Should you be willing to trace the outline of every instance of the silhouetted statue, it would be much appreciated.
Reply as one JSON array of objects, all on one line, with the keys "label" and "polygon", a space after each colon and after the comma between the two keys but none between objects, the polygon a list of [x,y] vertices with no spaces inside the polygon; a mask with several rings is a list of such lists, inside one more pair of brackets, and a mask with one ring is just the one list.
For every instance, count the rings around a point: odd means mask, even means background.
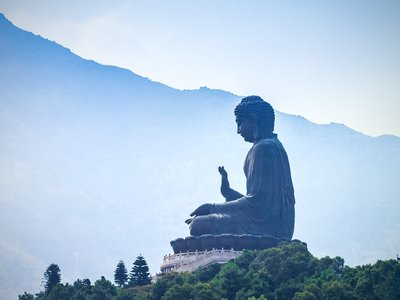
[{"label": "silhouetted statue", "polygon": [[190,235],[197,236],[208,234],[216,235],[227,234],[241,235],[246,234],[261,236],[269,235],[280,239],[291,239],[293,234],[295,213],[294,209],[295,199],[288,158],[285,150],[281,143],[273,132],[275,119],[274,111],[271,105],[258,96],[250,96],[242,99],[234,111],[236,117],[237,131],[245,140],[253,144],[246,157],[244,165],[244,171],[246,178],[247,192],[244,196],[230,187],[227,173],[223,167],[218,168],[221,175],[221,193],[226,198],[226,203],[203,204],[190,214],[192,218],[185,221],[190,225]]}]

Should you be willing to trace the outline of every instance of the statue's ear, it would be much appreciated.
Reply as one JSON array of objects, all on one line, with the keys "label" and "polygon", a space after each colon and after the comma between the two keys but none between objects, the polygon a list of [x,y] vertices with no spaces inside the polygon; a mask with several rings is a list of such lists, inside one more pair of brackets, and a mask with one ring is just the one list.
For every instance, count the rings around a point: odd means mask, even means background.
[{"label": "statue's ear", "polygon": [[258,122],[258,118],[257,114],[253,113],[250,113],[248,116],[249,121],[250,121],[255,124],[259,123]]}]

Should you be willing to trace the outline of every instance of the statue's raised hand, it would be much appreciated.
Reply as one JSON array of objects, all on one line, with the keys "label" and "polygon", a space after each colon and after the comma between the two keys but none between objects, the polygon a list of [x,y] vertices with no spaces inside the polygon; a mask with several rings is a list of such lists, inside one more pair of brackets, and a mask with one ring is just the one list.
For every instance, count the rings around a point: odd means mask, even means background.
[{"label": "statue's raised hand", "polygon": [[226,199],[227,194],[228,194],[230,189],[230,185],[228,179],[228,175],[226,171],[223,166],[219,166],[218,169],[218,170],[221,175],[221,186],[220,191],[221,189],[221,193]]},{"label": "statue's raised hand", "polygon": [[223,166],[219,166],[218,169],[218,170],[221,175],[221,187],[220,189],[221,193],[227,201],[231,201],[237,199],[241,197],[243,197],[243,195],[236,191],[231,188],[228,179],[228,175],[226,171]]},{"label": "statue's raised hand", "polygon": [[208,203],[200,206],[194,211],[190,214],[191,217],[195,216],[199,216],[211,214],[211,212],[212,204],[208,204]]},{"label": "statue's raised hand", "polygon": [[224,166],[220,166],[219,165],[218,170],[221,175],[222,179],[227,180],[228,180],[228,175],[225,169],[224,170]]}]

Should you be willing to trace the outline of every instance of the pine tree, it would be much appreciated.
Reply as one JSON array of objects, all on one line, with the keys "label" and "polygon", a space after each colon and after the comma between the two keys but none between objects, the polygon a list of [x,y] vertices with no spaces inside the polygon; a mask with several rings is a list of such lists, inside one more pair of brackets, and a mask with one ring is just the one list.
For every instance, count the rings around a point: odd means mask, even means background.
[{"label": "pine tree", "polygon": [[123,261],[121,259],[117,265],[114,275],[114,282],[120,287],[124,287],[128,280],[128,277],[127,270]]},{"label": "pine tree", "polygon": [[133,264],[133,267],[130,273],[129,285],[132,286],[141,286],[146,285],[151,283],[151,278],[149,273],[149,269],[147,263],[142,255],[139,255]]},{"label": "pine tree", "polygon": [[44,274],[45,286],[45,293],[48,294],[49,294],[54,287],[59,283],[61,282],[61,278],[60,269],[58,265],[56,264],[51,264],[47,269]]}]

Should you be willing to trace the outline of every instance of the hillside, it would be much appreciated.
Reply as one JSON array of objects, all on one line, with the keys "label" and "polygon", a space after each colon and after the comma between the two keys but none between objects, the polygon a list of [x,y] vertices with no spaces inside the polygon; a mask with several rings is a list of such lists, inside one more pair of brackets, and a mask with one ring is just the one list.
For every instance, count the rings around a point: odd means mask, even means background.
[{"label": "hillside", "polygon": [[[78,280],[69,285],[58,285],[51,288],[47,293],[39,293],[35,299],[40,300],[80,298],[85,299],[95,298],[100,299],[131,300],[185,300],[189,299],[198,300],[217,300],[221,299],[234,300],[285,300],[289,299],[300,300],[335,299],[351,300],[378,299],[400,299],[400,262],[393,259],[353,268],[346,265],[343,258],[337,256],[333,258],[327,256],[319,259],[311,254],[304,243],[296,242],[283,244],[273,248],[256,251],[246,251],[238,258],[229,262],[224,265],[214,264],[191,273],[168,273],[158,277],[156,283],[150,284],[139,284],[133,283],[117,287],[104,278],[97,280],[93,285],[89,282],[85,284]],[[26,295],[20,300],[34,300],[33,295]]]},{"label": "hillside", "polygon": [[[192,210],[203,202],[220,202],[218,165],[224,165],[229,173],[232,186],[244,192],[243,160],[250,145],[245,143],[236,135],[233,109],[241,98],[228,92],[205,88],[181,91],[142,77],[128,70],[84,60],[58,44],[15,27],[0,14],[0,197],[0,261],[4,267],[0,272],[1,294],[12,297],[23,291],[37,291],[45,267],[54,262],[60,265],[66,281],[86,277],[94,279],[103,275],[110,279],[118,259],[130,262],[140,253],[147,258],[152,274],[156,273],[164,254],[171,252],[169,241],[189,234],[184,221]],[[369,137],[340,124],[315,124],[301,117],[277,112],[276,130],[289,155],[297,199],[295,237],[307,242],[312,252],[318,256],[344,256],[350,265],[371,263],[379,259],[394,258],[400,247],[398,214],[400,190],[397,180],[400,163],[400,138],[393,136]]]}]

